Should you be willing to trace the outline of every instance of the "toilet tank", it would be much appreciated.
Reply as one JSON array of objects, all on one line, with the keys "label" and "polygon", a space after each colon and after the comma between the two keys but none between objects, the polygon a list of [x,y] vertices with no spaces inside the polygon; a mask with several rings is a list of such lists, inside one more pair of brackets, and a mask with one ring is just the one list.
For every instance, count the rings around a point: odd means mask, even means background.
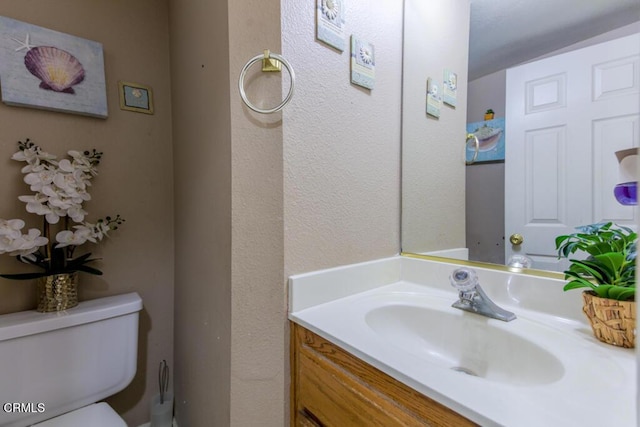
[{"label": "toilet tank", "polygon": [[65,413],[108,397],[125,388],[132,380],[136,371],[138,336],[138,313],[142,308],[142,301],[136,292],[81,302],[78,306],[63,312],[43,313],[31,311],[0,315],[0,406],[0,427],[23,427]]}]

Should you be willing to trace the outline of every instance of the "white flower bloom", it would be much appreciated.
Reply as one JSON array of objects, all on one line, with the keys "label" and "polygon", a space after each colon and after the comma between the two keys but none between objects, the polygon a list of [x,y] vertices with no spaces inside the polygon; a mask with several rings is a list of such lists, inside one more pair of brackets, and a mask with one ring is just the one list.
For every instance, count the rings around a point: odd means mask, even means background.
[{"label": "white flower bloom", "polygon": [[59,189],[68,194],[70,194],[76,191],[77,184],[76,180],[72,174],[57,172],[54,177],[53,182]]},{"label": "white flower bloom", "polygon": [[87,222],[74,226],[74,231],[66,230],[59,232],[56,236],[57,243],[56,248],[60,248],[68,246],[78,246],[88,241],[94,243],[96,243],[108,235],[107,233],[112,229],[109,221],[100,220],[97,224],[94,224]]},{"label": "white flower bloom", "polygon": [[88,173],[92,176],[97,176],[97,170],[94,165],[92,165],[91,161],[85,154],[74,150],[70,150],[72,151],[68,151],[68,155],[72,157],[73,159],[74,166],[83,172]]},{"label": "white flower bloom", "polygon": [[23,245],[17,253],[13,253],[10,255],[28,255],[37,251],[38,247],[46,245],[48,243],[48,239],[46,237],[42,237],[40,230],[33,228],[28,230],[28,234],[22,236],[25,241]]},{"label": "white flower bloom", "polygon": [[42,162],[56,165],[55,156],[41,150],[35,145],[29,148],[25,148],[13,154],[11,158],[14,160],[27,162],[27,166],[22,168],[23,174],[40,170],[43,166]]},{"label": "white flower bloom", "polygon": [[47,169],[43,167],[38,170],[27,174],[26,174],[24,178],[24,182],[27,183],[32,191],[41,192],[44,186],[47,186],[53,183],[53,181],[55,174],[55,170]]},{"label": "white flower bloom", "polygon": [[[28,140],[19,142],[20,151],[13,155],[11,159],[27,163],[22,169],[24,180],[34,194],[19,196],[19,200],[25,203],[27,212],[43,216],[48,224],[58,224],[61,217],[66,217],[65,228],[70,220],[76,223],[71,230],[60,231],[56,236],[57,248],[82,245],[86,242],[96,243],[104,238],[110,230],[114,229],[124,221],[119,215],[114,219],[108,217],[101,219],[95,224],[84,222],[87,213],[82,207],[83,201],[92,200],[88,190],[91,185],[91,179],[97,175],[97,169],[102,153],[95,150],[82,152],[73,150],[68,151],[69,158],[57,161],[56,157],[44,151],[39,146]],[[6,253],[20,256],[36,261],[34,254],[38,247],[48,243],[48,239],[40,235],[40,231],[32,228],[25,234],[21,233],[26,223],[21,220],[0,220],[0,254]]]},{"label": "white flower bloom", "polygon": [[34,148],[27,149],[21,150],[12,155],[11,159],[19,161],[23,161],[30,164],[34,164],[39,163],[39,160],[37,150]]},{"label": "white flower bloom", "polygon": [[73,221],[77,223],[81,223],[84,219],[87,214],[87,212],[86,211],[82,209],[81,205],[71,206],[67,211],[67,214]]},{"label": "white flower bloom", "polygon": [[[18,255],[27,256],[37,251],[39,247],[48,243],[48,239],[40,236],[40,231],[37,229],[29,229],[27,235],[23,234],[19,231],[17,233],[0,234],[0,254],[8,253],[9,255],[16,256]],[[15,231],[15,225],[21,222],[20,230],[25,224],[20,220],[10,220],[5,222],[7,223],[14,221],[14,226],[8,226]]]},{"label": "white flower bloom", "polygon": [[30,196],[27,195],[19,196],[18,199],[26,204],[26,208],[27,212],[32,213],[39,215],[46,215],[52,211],[46,204],[49,198],[39,193],[34,194],[36,195]]},{"label": "white flower bloom", "polygon": [[91,185],[90,179],[97,174],[96,166],[102,153],[93,150],[94,153],[71,150],[67,152],[71,159],[64,159],[57,161],[55,156],[41,150],[38,146],[27,140],[19,143],[21,150],[13,155],[11,159],[26,162],[27,166],[23,167],[24,180],[35,194],[31,196],[21,196],[20,199],[27,204],[26,208],[28,212],[44,216],[48,222],[54,224],[59,222],[60,217],[70,217],[73,221],[81,223],[87,213],[82,208],[82,202],[92,200],[87,188]]},{"label": "white flower bloom", "polygon": [[45,216],[46,221],[50,224],[57,224],[62,216],[59,212],[52,211],[48,213]]},{"label": "white flower bloom", "polygon": [[0,235],[0,254],[10,253],[14,250],[16,245],[20,245],[21,243],[20,241],[16,242],[21,237],[13,237],[9,235]]},{"label": "white flower bloom", "polygon": [[53,183],[51,185],[47,185],[42,187],[41,191],[38,194],[42,195],[41,200],[45,200],[49,203],[52,198],[57,199],[62,197],[62,193],[58,187]]},{"label": "white flower bloom", "polygon": [[56,248],[60,248],[68,246],[77,246],[82,244],[87,241],[91,241],[95,243],[95,238],[93,237],[91,228],[85,227],[87,226],[74,226],[75,231],[65,230],[57,233],[56,238],[57,243]]},{"label": "white flower bloom", "polygon": [[62,159],[64,160],[59,161],[58,165],[59,169],[65,172],[69,173],[73,173],[75,170],[74,165],[72,165],[71,161],[67,159]]},{"label": "white flower bloom", "polygon": [[57,233],[55,238],[58,243],[55,247],[60,248],[68,246],[74,244],[80,244],[85,242],[83,241],[79,243],[74,241],[74,235],[73,231],[68,230],[64,230]]},{"label": "white flower bloom", "polygon": [[24,166],[21,170],[21,172],[25,174],[27,173],[34,172],[38,172],[44,169],[45,167],[45,165],[41,164],[37,164],[35,165],[28,165]]},{"label": "white flower bloom", "polygon": [[24,221],[17,219],[8,220],[0,219],[0,235],[18,236],[22,233],[20,231],[25,225]]},{"label": "white flower bloom", "polygon": [[19,196],[18,199],[26,203],[26,208],[27,212],[37,214],[45,217],[48,223],[55,224],[59,222],[60,217],[65,216],[66,212],[65,210],[55,206],[55,204],[50,204],[51,200],[52,199],[41,193],[37,193],[32,196]]},{"label": "white flower bloom", "polygon": [[95,238],[99,241],[100,241],[106,236],[108,236],[108,233],[111,229],[109,223],[105,221],[100,221],[95,225],[93,225],[93,229]]}]

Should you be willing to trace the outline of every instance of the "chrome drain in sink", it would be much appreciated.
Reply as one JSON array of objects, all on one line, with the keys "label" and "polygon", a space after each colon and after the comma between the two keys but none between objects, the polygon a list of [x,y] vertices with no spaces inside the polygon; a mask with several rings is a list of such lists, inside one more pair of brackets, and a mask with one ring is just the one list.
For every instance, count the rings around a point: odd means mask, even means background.
[{"label": "chrome drain in sink", "polygon": [[472,376],[478,376],[476,373],[471,370],[467,368],[461,367],[453,367],[449,369],[466,374]]}]

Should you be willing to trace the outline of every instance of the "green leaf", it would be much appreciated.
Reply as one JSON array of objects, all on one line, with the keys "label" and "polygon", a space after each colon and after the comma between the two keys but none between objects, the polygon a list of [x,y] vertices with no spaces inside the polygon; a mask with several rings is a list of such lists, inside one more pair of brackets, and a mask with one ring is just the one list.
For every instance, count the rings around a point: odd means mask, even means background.
[{"label": "green leaf", "polygon": [[[587,274],[592,274],[597,281],[602,284],[616,284],[624,270],[625,262],[625,258],[624,254],[616,252],[611,252],[609,253],[596,255],[587,260],[571,260],[574,264],[570,267],[582,268],[589,272]],[[569,268],[571,269],[575,271],[575,268]]]},{"label": "green leaf", "polygon": [[625,257],[623,253],[617,252],[610,252],[608,253],[593,256],[595,257],[594,261],[613,272],[619,272],[624,264],[625,262]]},{"label": "green leaf", "polygon": [[610,298],[609,294],[612,288],[615,288],[611,285],[602,285],[598,286],[593,289],[594,291],[597,295],[598,296],[602,298]]},{"label": "green leaf", "polygon": [[46,270],[48,266],[45,260],[43,259],[36,259],[35,261],[27,258],[20,258],[23,262],[31,264],[43,269]]},{"label": "green leaf", "polygon": [[619,249],[617,244],[613,241],[608,242],[599,242],[595,243],[590,246],[585,248],[586,252],[593,256],[606,253],[620,251],[624,248],[624,244]]},{"label": "green leaf", "polygon": [[585,288],[596,289],[598,286],[591,282],[590,281],[578,276],[578,277],[573,278],[575,279],[571,281],[566,284],[563,289],[564,291],[573,290],[571,289]]},{"label": "green leaf", "polygon": [[602,270],[599,265],[589,261],[585,260],[571,260],[573,264],[570,266],[570,270],[566,271],[564,274],[575,273],[574,277],[580,277],[579,274],[585,274],[591,276],[599,283],[608,283],[610,275],[606,270]]},{"label": "green leaf", "polygon": [[88,259],[91,255],[91,253],[86,253],[70,261],[73,262],[77,262],[81,263]]},{"label": "green leaf", "polygon": [[625,288],[623,289],[625,290],[620,292],[617,299],[621,301],[631,300],[635,298],[635,288]]},{"label": "green leaf", "polygon": [[81,271],[95,275],[102,275],[103,273],[99,270],[92,267],[90,267],[86,265],[81,265],[76,268],[79,271]]},{"label": "green leaf", "polygon": [[39,272],[37,273],[31,273],[9,274],[0,274],[0,278],[1,277],[13,280],[28,280],[46,276],[50,274],[46,272]]},{"label": "green leaf", "polygon": [[635,289],[627,287],[619,286],[611,286],[608,291],[607,298],[618,300],[624,300],[631,296],[635,295]]},{"label": "green leaf", "polygon": [[[90,259],[91,253],[87,253],[72,260],[68,261],[66,269],[72,271],[76,270],[87,271],[85,270],[81,270],[81,267],[85,267],[92,270],[98,271],[100,270],[92,269],[85,264],[98,260],[97,258],[93,259]],[[93,274],[98,274],[96,273],[90,273]]]},{"label": "green leaf", "polygon": [[635,287],[636,272],[636,268],[635,263],[631,263],[628,267],[625,268],[620,278],[619,286],[627,287]]}]

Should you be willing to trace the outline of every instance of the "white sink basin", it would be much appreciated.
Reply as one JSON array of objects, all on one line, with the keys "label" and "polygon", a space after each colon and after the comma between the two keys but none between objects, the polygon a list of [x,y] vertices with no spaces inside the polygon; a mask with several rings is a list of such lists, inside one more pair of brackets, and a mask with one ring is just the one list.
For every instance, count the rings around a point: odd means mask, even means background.
[{"label": "white sink basin", "polygon": [[441,310],[436,307],[417,306],[405,304],[391,304],[373,309],[365,315],[366,324],[390,344],[402,350],[423,358],[427,363],[434,363],[445,368],[493,381],[507,383],[514,385],[534,385],[551,383],[561,379],[565,371],[561,362],[549,352],[524,338],[509,332],[509,324],[502,325],[478,315],[461,311],[453,312]]},{"label": "white sink basin", "polygon": [[[581,310],[579,296],[563,292],[564,281],[488,270],[478,269],[480,280],[487,294],[499,306],[516,314],[517,318],[509,323],[450,307],[458,295],[449,284],[448,275],[459,265],[399,257],[296,276],[290,280],[291,311],[288,318],[325,338],[399,381],[485,427],[516,426],[520,427],[565,426],[599,427],[603,426],[636,427],[636,356],[633,350],[606,345],[596,340]],[[602,411],[603,406],[614,407],[615,411]]]}]

